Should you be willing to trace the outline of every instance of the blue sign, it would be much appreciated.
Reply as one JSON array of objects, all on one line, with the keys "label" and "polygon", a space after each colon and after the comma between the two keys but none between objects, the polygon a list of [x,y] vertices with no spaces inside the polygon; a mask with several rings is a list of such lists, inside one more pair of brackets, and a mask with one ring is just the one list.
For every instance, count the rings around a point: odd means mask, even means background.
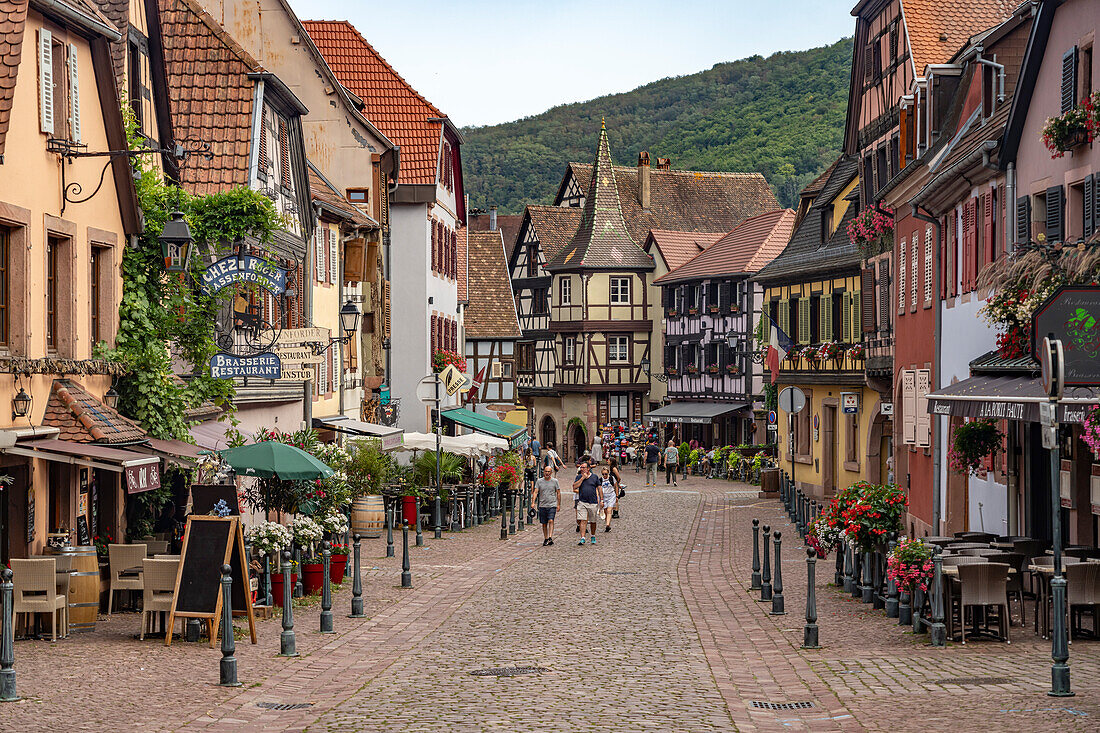
[{"label": "blue sign", "polygon": [[767,423],[770,425],[775,425],[777,422],[777,412],[773,410],[768,412],[767,419]]},{"label": "blue sign", "polygon": [[281,363],[279,358],[276,354],[268,352],[259,355],[244,357],[221,353],[214,355],[210,360],[211,376],[216,379],[228,379],[238,377],[250,377],[262,379],[281,379]]},{"label": "blue sign", "polygon": [[259,285],[276,296],[282,294],[286,290],[287,271],[260,258],[252,256],[239,257],[231,254],[211,264],[202,274],[202,289],[205,294],[211,295],[235,283],[241,282]]}]

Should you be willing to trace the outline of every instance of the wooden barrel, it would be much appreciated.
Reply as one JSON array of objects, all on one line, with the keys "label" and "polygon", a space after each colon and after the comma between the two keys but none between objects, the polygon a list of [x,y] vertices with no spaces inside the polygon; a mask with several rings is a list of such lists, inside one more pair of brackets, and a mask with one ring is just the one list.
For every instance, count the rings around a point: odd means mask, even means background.
[{"label": "wooden barrel", "polygon": [[72,572],[70,580],[68,598],[70,631],[76,632],[94,631],[99,605],[100,574],[96,550],[95,546],[69,546],[67,547],[46,548],[48,553],[58,555],[67,555],[72,557]]},{"label": "wooden barrel", "polygon": [[350,522],[352,536],[359,534],[364,538],[380,538],[385,525],[385,507],[383,497],[379,495],[365,495],[358,498],[353,502]]}]

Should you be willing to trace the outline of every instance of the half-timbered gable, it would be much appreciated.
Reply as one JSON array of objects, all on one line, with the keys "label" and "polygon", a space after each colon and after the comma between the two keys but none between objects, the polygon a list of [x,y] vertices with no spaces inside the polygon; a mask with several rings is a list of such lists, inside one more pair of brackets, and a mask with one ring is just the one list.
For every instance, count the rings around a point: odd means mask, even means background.
[{"label": "half-timbered gable", "polygon": [[466,329],[465,354],[469,374],[477,390],[469,393],[468,400],[497,413],[501,418],[516,406],[516,345],[522,334],[516,313],[501,230],[473,231],[463,226],[459,231],[459,243],[467,251],[468,299],[464,320]]}]

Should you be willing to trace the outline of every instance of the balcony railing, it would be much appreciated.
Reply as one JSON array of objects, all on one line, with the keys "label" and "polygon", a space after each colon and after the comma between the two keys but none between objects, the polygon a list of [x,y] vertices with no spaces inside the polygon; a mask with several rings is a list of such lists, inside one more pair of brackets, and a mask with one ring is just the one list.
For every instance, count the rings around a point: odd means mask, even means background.
[{"label": "balcony railing", "polygon": [[867,352],[866,356],[865,371],[869,374],[893,374],[894,338],[892,334],[882,334],[865,341]]}]

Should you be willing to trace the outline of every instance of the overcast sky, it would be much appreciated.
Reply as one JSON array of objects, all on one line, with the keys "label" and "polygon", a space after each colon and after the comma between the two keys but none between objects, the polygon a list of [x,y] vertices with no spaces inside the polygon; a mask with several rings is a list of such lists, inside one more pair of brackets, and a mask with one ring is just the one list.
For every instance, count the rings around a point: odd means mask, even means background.
[{"label": "overcast sky", "polygon": [[348,19],[405,79],[460,126],[492,124],[536,114],[556,105],[624,91],[661,78],[692,73],[722,62],[783,50],[798,50],[828,44],[853,33],[854,21],[849,11],[856,0],[477,0],[404,0],[381,2],[346,0],[289,0],[302,19]]}]

